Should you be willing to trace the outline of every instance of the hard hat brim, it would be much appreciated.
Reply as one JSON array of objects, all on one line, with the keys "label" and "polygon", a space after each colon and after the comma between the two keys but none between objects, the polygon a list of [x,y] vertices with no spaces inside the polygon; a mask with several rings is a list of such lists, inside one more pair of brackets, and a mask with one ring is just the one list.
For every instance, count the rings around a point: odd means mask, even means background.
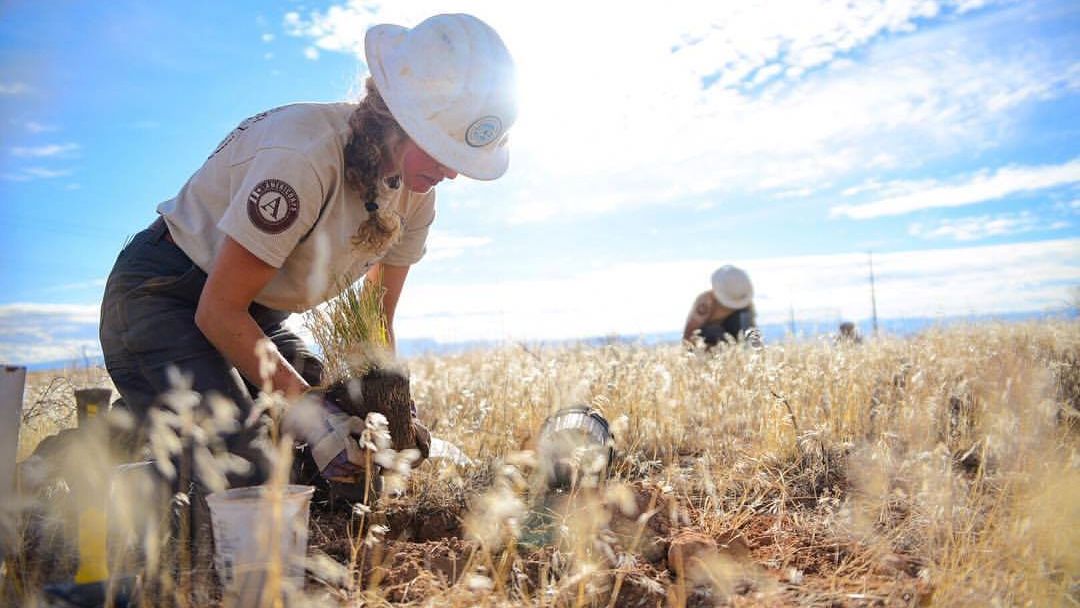
[{"label": "hard hat brim", "polygon": [[748,296],[738,299],[729,298],[719,293],[714,288],[713,293],[714,296],[720,304],[727,308],[737,310],[744,308],[750,305],[752,301],[752,296]]},{"label": "hard hat brim", "polygon": [[452,137],[418,112],[419,105],[410,101],[423,91],[411,90],[397,83],[391,73],[394,68],[391,59],[409,30],[403,27],[391,24],[380,24],[369,29],[365,36],[365,58],[376,87],[396,121],[416,144],[438,162],[458,173],[477,180],[493,180],[503,176],[509,165],[508,135],[504,133],[495,141],[483,147],[473,147]]}]

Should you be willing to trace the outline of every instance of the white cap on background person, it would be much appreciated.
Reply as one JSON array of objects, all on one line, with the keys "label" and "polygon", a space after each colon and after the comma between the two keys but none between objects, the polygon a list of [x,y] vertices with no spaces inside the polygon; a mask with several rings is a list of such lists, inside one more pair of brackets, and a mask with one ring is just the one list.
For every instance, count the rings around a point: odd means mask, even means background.
[{"label": "white cap on background person", "polygon": [[729,265],[725,265],[716,270],[712,275],[711,280],[713,293],[718,302],[727,308],[738,310],[750,305],[753,298],[753,286],[746,272],[736,267]]},{"label": "white cap on background person", "polygon": [[516,73],[513,61],[502,40],[492,28],[477,18],[466,14],[443,14],[428,18],[412,29],[390,24],[375,25],[365,34],[365,57],[377,89],[396,120],[413,141],[434,159],[448,168],[474,179],[493,180],[504,174],[509,164],[508,131],[517,116]]}]

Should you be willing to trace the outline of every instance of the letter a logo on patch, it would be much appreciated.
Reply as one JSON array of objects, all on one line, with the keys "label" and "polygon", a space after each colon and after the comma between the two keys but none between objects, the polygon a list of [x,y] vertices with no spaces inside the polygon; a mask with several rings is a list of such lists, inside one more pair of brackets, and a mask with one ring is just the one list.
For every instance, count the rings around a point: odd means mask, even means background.
[{"label": "letter a logo on patch", "polygon": [[289,228],[296,220],[299,214],[299,199],[294,189],[286,182],[276,179],[267,179],[257,184],[250,193],[247,202],[248,215],[253,224],[264,232],[271,234],[278,234]]}]

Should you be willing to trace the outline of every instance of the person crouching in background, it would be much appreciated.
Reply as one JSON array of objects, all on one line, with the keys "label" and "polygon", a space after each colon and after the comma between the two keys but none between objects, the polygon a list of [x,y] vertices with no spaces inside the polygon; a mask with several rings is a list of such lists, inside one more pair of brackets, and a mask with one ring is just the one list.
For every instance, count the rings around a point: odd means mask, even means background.
[{"label": "person crouching in background", "polygon": [[711,279],[712,289],[701,293],[695,300],[687,318],[683,334],[683,341],[692,342],[695,336],[701,336],[707,349],[726,342],[745,342],[756,348],[761,346],[761,337],[756,325],[756,312],[753,305],[753,286],[747,273],[741,269],[730,265],[724,265],[713,273]]}]

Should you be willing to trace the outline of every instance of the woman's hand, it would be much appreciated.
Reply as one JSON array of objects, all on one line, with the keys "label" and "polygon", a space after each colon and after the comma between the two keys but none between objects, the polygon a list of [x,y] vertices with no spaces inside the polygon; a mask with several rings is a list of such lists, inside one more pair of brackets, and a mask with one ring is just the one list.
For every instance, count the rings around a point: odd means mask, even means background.
[{"label": "woman's hand", "polygon": [[396,350],[393,326],[394,315],[410,266],[396,266],[377,263],[366,273],[366,279],[376,285],[380,285],[384,290],[381,302],[382,310],[386,320],[390,350]]},{"label": "woman's hand", "polygon": [[[214,261],[199,301],[195,317],[195,323],[208,339],[240,372],[251,383],[260,387],[265,383],[260,373],[260,359],[256,352],[256,343],[268,338],[247,310],[254,299],[276,274],[277,269],[261,260],[230,237],[226,235],[223,245]],[[288,397],[298,396],[309,387],[302,377],[275,349],[270,349],[270,356],[275,364],[275,370],[270,379],[273,390],[281,391]]]}]

